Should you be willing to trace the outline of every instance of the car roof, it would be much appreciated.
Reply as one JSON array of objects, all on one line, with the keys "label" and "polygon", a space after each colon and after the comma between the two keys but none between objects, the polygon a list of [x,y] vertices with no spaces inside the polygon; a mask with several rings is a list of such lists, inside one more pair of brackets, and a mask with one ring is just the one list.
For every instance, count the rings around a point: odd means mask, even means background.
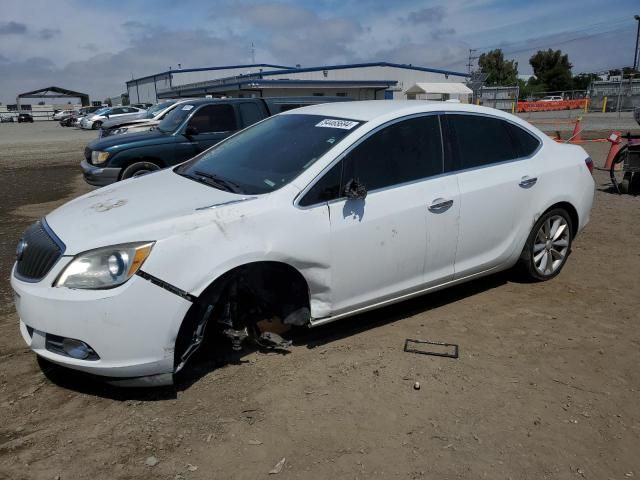
[{"label": "car roof", "polygon": [[283,112],[282,115],[295,114],[308,114],[349,119],[361,121],[370,121],[380,117],[401,116],[419,113],[454,111],[481,113],[505,118],[511,116],[499,110],[468,104],[437,101],[409,100],[371,100],[369,101],[358,101],[317,104]]}]

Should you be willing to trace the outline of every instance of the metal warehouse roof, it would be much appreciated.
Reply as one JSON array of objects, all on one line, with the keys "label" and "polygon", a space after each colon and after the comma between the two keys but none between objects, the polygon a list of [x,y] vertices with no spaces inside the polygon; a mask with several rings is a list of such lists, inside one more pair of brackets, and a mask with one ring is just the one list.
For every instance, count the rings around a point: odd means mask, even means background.
[{"label": "metal warehouse roof", "polygon": [[291,69],[293,67],[271,64],[244,64],[240,65],[217,66],[213,67],[186,68],[175,70],[169,70],[162,72],[133,79],[126,82],[127,85],[139,81],[149,79],[168,74],[181,73],[205,71],[210,71],[232,69],[241,68],[264,67],[274,68],[286,70]]},{"label": "metal warehouse roof", "polygon": [[290,73],[298,73],[331,70],[376,67],[388,67],[435,73],[465,77],[471,76],[466,73],[427,67],[417,66],[410,64],[401,64],[386,62],[371,62],[369,63],[360,63],[337,65],[316,66],[314,67],[296,68],[269,64],[260,64],[238,65],[199,68],[175,70],[171,70],[126,81],[127,85],[139,81],[167,74],[214,70],[219,70],[239,68],[264,67],[276,68],[279,70],[272,70],[259,73],[264,76],[278,75]]},{"label": "metal warehouse roof", "polygon": [[398,68],[442,74],[457,76],[469,77],[470,75],[466,73],[458,72],[427,67],[417,66],[410,64],[401,64],[386,62],[372,62],[368,63],[361,63],[338,65],[318,66],[314,67],[296,68],[292,68],[281,70],[274,70],[266,72],[262,72],[262,76],[273,75],[278,75],[288,73],[294,73],[318,71],[344,69],[375,67],[387,67]]}]

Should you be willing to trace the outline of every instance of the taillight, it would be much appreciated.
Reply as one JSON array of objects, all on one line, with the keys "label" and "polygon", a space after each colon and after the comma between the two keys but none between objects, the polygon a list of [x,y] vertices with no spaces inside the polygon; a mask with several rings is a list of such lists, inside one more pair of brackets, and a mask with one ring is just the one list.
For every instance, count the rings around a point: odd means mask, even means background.
[{"label": "taillight", "polygon": [[591,173],[592,175],[594,166],[593,161],[590,156],[585,159],[585,163],[590,173]]}]

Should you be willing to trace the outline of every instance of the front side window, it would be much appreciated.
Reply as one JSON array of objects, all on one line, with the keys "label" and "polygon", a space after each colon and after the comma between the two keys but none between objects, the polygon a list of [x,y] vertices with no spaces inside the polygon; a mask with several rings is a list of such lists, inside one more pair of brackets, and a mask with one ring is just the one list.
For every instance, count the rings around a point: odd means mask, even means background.
[{"label": "front side window", "polygon": [[361,122],[341,119],[333,119],[316,115],[289,114],[272,117],[252,126],[177,168],[176,173],[212,186],[242,194],[263,194],[279,189],[299,175],[359,126]]},{"label": "front side window", "polygon": [[497,118],[487,116],[459,114],[447,114],[447,120],[458,154],[458,169],[467,169],[515,159],[521,156],[519,150],[508,129],[508,122]]},{"label": "front side window", "polygon": [[343,163],[340,161],[335,165],[318,180],[304,196],[299,203],[300,206],[310,206],[340,198],[340,189]]},{"label": "front side window", "polygon": [[198,133],[225,132],[237,130],[237,126],[234,108],[229,104],[216,104],[214,105],[206,105],[198,110],[194,115],[189,122],[189,126],[195,128]]},{"label": "front side window", "polygon": [[351,179],[358,179],[369,191],[429,177],[443,173],[443,155],[439,120],[437,115],[427,115],[397,122],[375,133],[351,151],[344,160],[344,168],[342,178],[343,185]]}]

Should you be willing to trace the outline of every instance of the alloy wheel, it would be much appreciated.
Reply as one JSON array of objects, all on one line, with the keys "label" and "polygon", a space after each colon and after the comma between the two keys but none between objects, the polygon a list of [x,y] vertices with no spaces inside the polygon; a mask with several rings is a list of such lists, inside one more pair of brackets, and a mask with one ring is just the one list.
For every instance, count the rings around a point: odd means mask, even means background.
[{"label": "alloy wheel", "polygon": [[559,215],[555,215],[548,218],[543,222],[538,231],[533,246],[533,261],[536,269],[541,275],[548,276],[552,275],[561,268],[567,256],[570,242],[570,228],[566,219]]}]

